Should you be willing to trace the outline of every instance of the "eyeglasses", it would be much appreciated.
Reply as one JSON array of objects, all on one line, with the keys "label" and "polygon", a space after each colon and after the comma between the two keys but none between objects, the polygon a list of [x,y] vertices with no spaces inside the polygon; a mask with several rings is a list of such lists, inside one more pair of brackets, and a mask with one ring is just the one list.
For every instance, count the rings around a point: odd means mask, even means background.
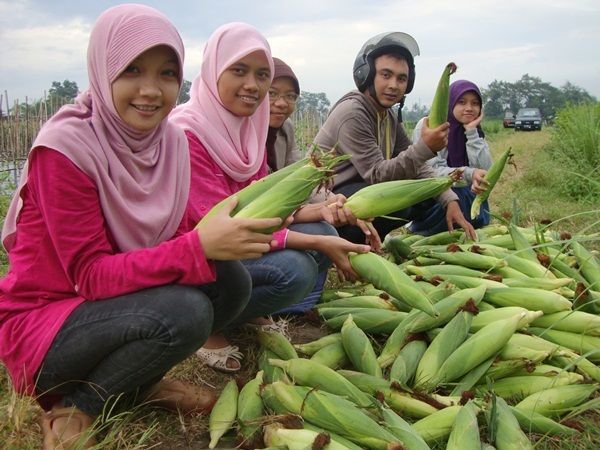
[{"label": "eyeglasses", "polygon": [[269,93],[269,98],[270,102],[274,102],[278,100],[279,98],[283,98],[286,103],[290,104],[294,104],[298,101],[299,95],[295,93],[291,92],[283,94],[273,90],[269,90],[268,95]]}]

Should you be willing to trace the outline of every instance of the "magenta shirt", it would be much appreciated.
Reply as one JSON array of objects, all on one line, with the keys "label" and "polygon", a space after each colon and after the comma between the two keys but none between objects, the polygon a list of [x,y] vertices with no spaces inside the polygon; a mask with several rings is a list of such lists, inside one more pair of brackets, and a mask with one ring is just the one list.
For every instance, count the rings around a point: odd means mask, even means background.
[{"label": "magenta shirt", "polygon": [[[209,211],[217,203],[247,186],[253,182],[262,178],[268,174],[268,168],[265,154],[265,159],[259,171],[244,182],[238,182],[227,175],[211,157],[202,143],[191,131],[185,131],[189,144],[191,172],[190,192],[187,209],[189,213],[187,229],[192,229]],[[283,249],[289,229],[283,229],[273,233],[273,239],[277,241],[277,245],[272,250]]]},{"label": "magenta shirt", "polygon": [[173,283],[192,285],[204,284],[215,280],[214,266],[205,257],[196,231],[181,233],[188,220],[186,212],[177,235],[155,247],[123,252],[119,251],[104,221],[95,183],[60,152],[39,147],[30,158],[28,182],[22,192],[23,207],[17,222],[16,241],[9,254],[9,272],[0,281],[0,358],[7,367],[16,391],[35,395],[35,376],[54,338],[71,312],[84,301],[96,301],[130,293],[143,289]]}]

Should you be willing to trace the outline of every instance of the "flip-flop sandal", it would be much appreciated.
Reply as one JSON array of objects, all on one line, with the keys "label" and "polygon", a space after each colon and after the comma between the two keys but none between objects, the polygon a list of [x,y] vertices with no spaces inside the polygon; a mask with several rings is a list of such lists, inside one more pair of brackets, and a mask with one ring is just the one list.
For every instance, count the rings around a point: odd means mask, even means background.
[{"label": "flip-flop sandal", "polygon": [[72,448],[83,449],[93,448],[96,442],[90,429],[94,421],[92,417],[85,413],[74,407],[63,407],[54,409],[41,415],[39,422],[42,429],[43,439],[43,443],[42,450],[52,450],[56,449],[67,450]]}]

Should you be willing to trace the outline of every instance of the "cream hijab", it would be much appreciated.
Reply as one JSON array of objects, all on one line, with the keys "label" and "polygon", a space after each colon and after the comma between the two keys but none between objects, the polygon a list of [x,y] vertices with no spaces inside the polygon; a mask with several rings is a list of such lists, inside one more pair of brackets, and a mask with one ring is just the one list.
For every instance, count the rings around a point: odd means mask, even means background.
[{"label": "cream hijab", "polygon": [[[63,107],[43,126],[32,147],[31,154],[39,147],[47,147],[62,153],[94,181],[97,187],[104,218],[121,251],[154,246],[173,236],[184,214],[189,191],[190,179],[189,153],[185,136],[178,128],[164,120],[151,132],[140,132],[130,127],[121,120],[113,105],[111,85],[132,60],[148,49],[160,45],[166,45],[173,49],[179,60],[179,67],[183,68],[184,50],[182,41],[176,29],[166,17],[153,8],[136,4],[125,4],[108,9],[100,16],[92,30],[88,50],[88,63],[89,89],[78,96],[74,104]],[[12,199],[2,232],[2,243],[8,251],[12,248],[17,237],[17,221],[23,203],[20,195],[27,180],[28,172],[26,163],[17,192]]]},{"label": "cream hijab", "polygon": [[238,117],[225,108],[218,94],[217,83],[222,73],[233,64],[253,52],[259,50],[264,52],[268,60],[272,78],[273,64],[269,44],[256,28],[244,23],[235,22],[221,26],[211,35],[204,50],[201,72],[193,82],[190,91],[190,101],[176,108],[171,115],[171,121],[185,130],[189,130],[196,135],[205,147],[212,158],[227,175],[239,182],[246,181],[259,170],[264,161],[266,140],[269,121],[269,103],[265,99],[250,117]]}]

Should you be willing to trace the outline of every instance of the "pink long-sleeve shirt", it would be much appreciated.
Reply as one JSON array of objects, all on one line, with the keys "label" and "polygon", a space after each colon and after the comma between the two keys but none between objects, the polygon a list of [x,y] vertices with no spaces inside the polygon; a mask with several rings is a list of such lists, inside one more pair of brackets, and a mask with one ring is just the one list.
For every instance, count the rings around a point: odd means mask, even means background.
[{"label": "pink long-sleeve shirt", "polygon": [[23,207],[18,220],[16,241],[9,254],[10,267],[6,276],[0,280],[0,358],[7,367],[16,391],[35,395],[35,376],[54,338],[71,312],[84,301],[98,301],[148,288],[172,283],[198,285],[215,281],[214,265],[206,259],[196,231],[180,232],[188,221],[187,212],[175,237],[154,247],[122,252],[118,249],[104,220],[96,187],[93,181],[61,153],[47,148],[38,148],[30,158],[28,182],[22,192]]},{"label": "pink long-sleeve shirt", "polygon": [[[188,221],[187,229],[193,228],[200,219],[204,217],[213,206],[225,198],[237,192],[255,181],[265,177],[268,173],[268,167],[265,159],[259,171],[244,182],[237,182],[226,174],[212,158],[197,136],[190,131],[186,131],[190,153],[191,174],[190,193],[188,203]],[[273,239],[278,243],[271,250],[284,249],[289,229],[283,229],[273,233]]]}]

